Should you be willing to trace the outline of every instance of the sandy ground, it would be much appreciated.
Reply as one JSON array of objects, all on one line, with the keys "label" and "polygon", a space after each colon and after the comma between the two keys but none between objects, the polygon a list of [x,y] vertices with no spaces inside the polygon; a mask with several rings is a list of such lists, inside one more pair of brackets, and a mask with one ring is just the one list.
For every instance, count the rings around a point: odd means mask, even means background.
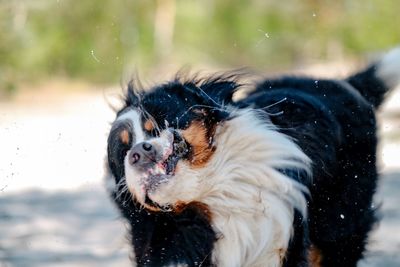
[{"label": "sandy ground", "polygon": [[[129,250],[124,233],[126,228],[104,191],[102,183],[106,136],[107,131],[114,115],[106,102],[115,100],[115,96],[120,91],[116,89],[104,89],[80,92],[66,92],[50,88],[32,92],[7,103],[0,103],[0,267],[49,266],[129,266]],[[376,200],[377,204],[382,203],[381,211],[383,218],[379,226],[372,234],[367,258],[358,265],[362,267],[382,266],[391,267],[400,266],[400,190],[400,161],[398,157],[400,150],[400,91],[398,90],[387,103],[383,111],[379,114],[382,140],[379,154],[382,177]]]}]

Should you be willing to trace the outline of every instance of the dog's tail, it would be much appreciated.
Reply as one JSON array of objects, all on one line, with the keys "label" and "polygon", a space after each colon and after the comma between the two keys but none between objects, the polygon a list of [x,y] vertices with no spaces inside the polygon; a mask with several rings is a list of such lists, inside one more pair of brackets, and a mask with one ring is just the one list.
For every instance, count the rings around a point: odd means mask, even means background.
[{"label": "dog's tail", "polygon": [[359,91],[371,104],[377,108],[381,105],[384,99],[385,94],[391,89],[399,85],[400,83],[400,46],[388,52],[381,60],[380,60],[363,71],[349,77],[347,81]]}]

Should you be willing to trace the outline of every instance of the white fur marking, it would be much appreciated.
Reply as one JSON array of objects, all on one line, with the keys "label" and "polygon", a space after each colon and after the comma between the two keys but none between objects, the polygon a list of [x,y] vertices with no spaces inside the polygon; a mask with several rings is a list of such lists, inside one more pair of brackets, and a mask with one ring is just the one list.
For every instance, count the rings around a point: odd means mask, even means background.
[{"label": "white fur marking", "polygon": [[210,208],[213,215],[215,230],[221,232],[223,236],[216,244],[213,257],[218,266],[234,267],[245,266],[281,266],[283,254],[286,250],[292,234],[292,228],[294,208],[299,209],[305,216],[306,212],[306,201],[303,194],[306,190],[305,187],[275,170],[278,169],[302,169],[308,171],[310,160],[291,139],[280,133],[271,125],[267,125],[265,121],[261,121],[255,111],[246,110],[238,112],[238,116],[221,129],[221,133],[215,137],[217,144],[217,150],[209,165],[215,168],[213,187],[217,194],[212,197],[208,196],[204,201]]},{"label": "white fur marking", "polygon": [[178,163],[178,170],[174,177],[167,183],[163,185],[152,195],[152,199],[160,204],[175,203],[179,201],[199,201],[209,206],[212,216],[212,226],[216,232],[223,236],[215,243],[213,254],[213,261],[218,266],[225,267],[258,266],[262,267],[281,266],[283,254],[286,250],[292,234],[292,226],[295,207],[306,216],[306,201],[303,193],[307,191],[305,187],[281,173],[276,169],[295,169],[309,171],[310,160],[290,138],[277,131],[273,125],[261,119],[257,110],[244,110],[234,111],[236,117],[218,127],[215,135],[216,151],[206,166],[200,169],[192,169],[188,163],[183,161]]}]

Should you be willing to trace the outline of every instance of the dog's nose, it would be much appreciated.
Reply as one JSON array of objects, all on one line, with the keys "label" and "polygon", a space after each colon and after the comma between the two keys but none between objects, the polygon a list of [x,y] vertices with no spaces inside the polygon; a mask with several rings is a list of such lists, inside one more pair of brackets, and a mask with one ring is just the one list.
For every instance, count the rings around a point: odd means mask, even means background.
[{"label": "dog's nose", "polygon": [[129,163],[137,167],[146,167],[150,165],[155,162],[156,158],[156,152],[152,144],[151,144],[147,142],[141,142],[143,143],[136,144],[131,150],[129,156]]}]

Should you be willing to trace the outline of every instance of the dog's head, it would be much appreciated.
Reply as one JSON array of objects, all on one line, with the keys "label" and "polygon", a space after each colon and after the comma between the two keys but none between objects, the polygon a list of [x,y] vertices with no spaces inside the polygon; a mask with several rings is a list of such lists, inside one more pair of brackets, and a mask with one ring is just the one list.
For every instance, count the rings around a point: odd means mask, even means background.
[{"label": "dog's head", "polygon": [[133,83],[129,84],[123,108],[119,111],[111,129],[108,139],[108,165],[117,183],[123,182],[132,195],[133,199],[148,209],[155,211],[176,209],[190,203],[200,201],[204,193],[209,190],[207,181],[201,180],[218,145],[214,138],[219,126],[231,118],[231,115],[223,105],[230,102],[234,93],[239,86],[234,75],[200,79],[178,79],[155,87],[150,90],[138,92]]}]

